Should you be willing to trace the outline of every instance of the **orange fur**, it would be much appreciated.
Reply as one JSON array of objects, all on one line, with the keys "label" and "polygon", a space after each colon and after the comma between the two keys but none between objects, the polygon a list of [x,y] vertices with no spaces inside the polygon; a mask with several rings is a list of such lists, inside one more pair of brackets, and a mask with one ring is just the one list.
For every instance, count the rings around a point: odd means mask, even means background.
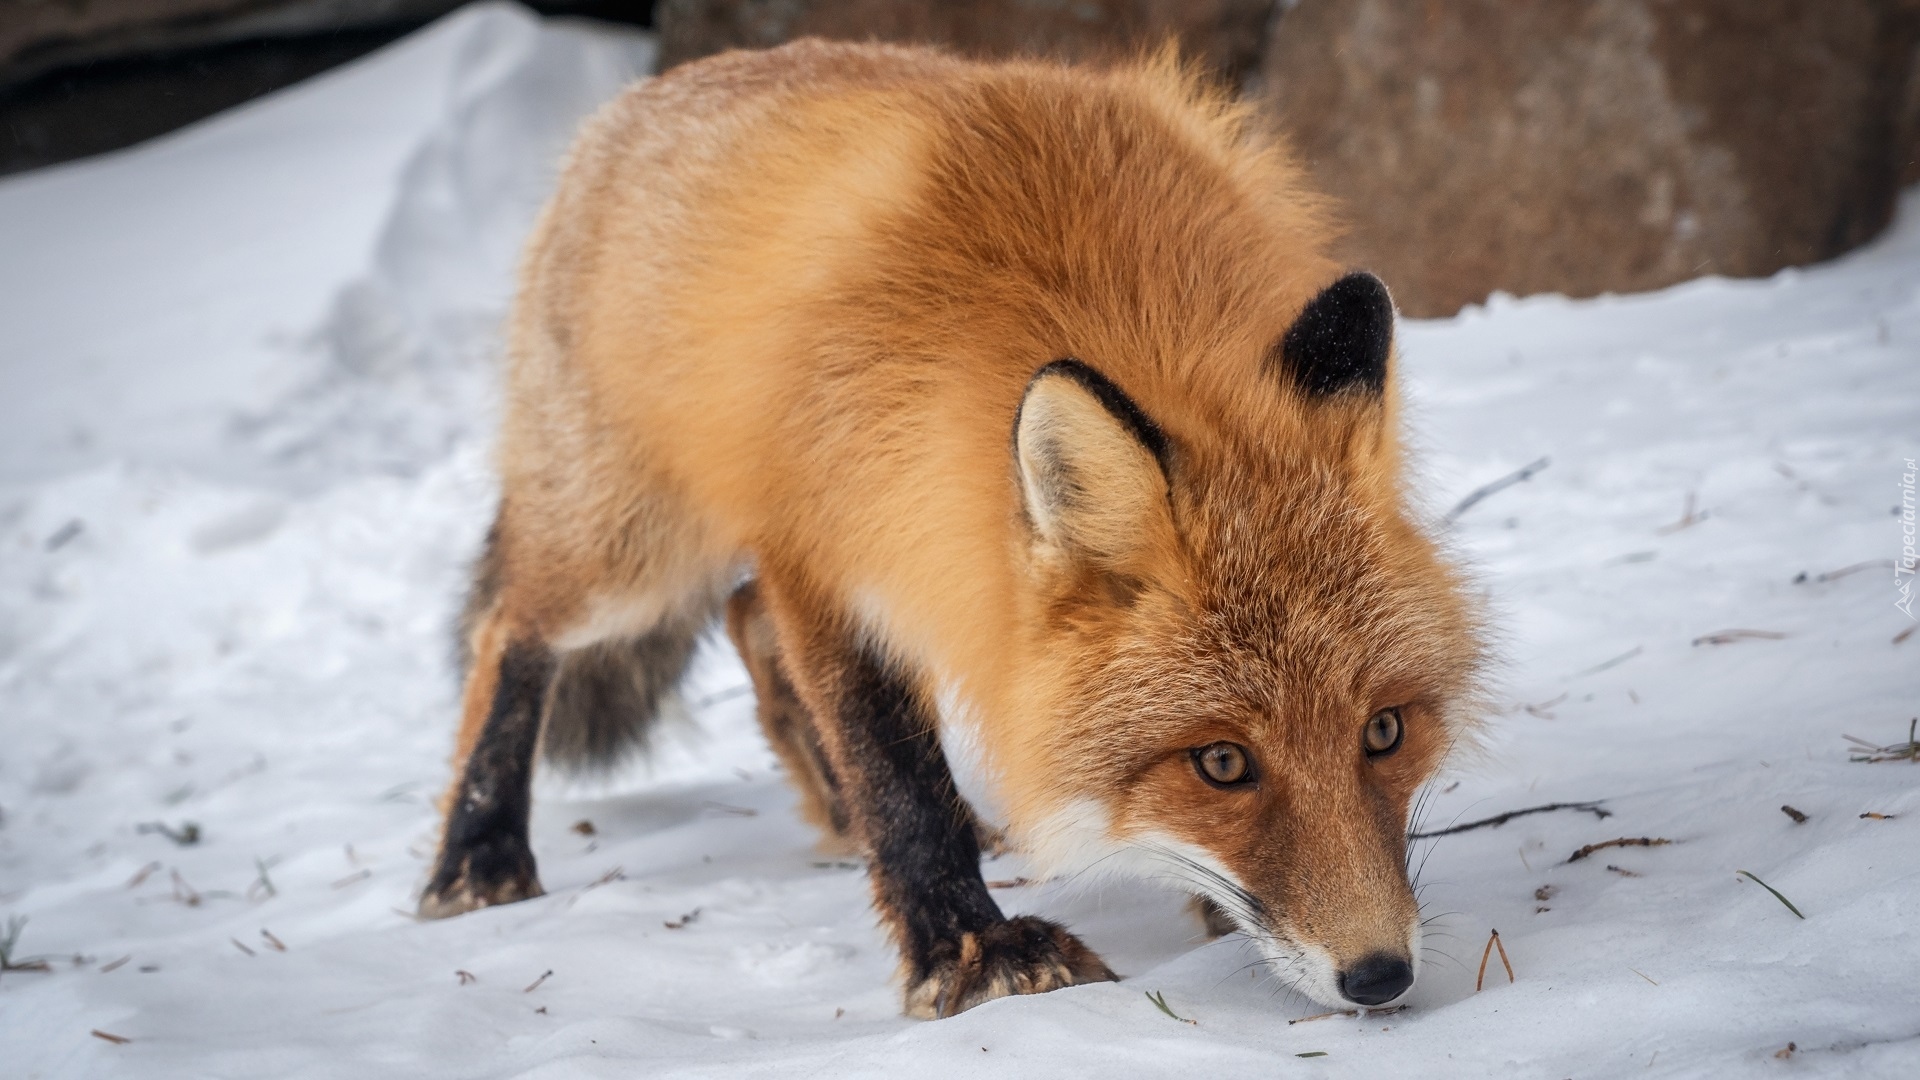
[{"label": "orange fur", "polygon": [[[852,618],[867,638],[975,722],[1013,837],[1040,858],[1068,864],[1090,828],[1114,844],[1159,837],[1205,852],[1267,906],[1274,955],[1324,954],[1335,967],[1416,933],[1401,840],[1411,797],[1465,730],[1480,648],[1459,581],[1405,512],[1393,398],[1311,403],[1277,374],[1269,353],[1311,297],[1336,277],[1323,203],[1242,110],[1166,56],[1108,69],[964,62],[931,51],[804,42],[766,53],[727,53],[637,86],[589,123],[531,243],[512,332],[496,601],[473,635],[476,655],[521,632],[566,649],[645,628],[666,615],[713,610],[741,572]],[[1119,385],[1168,434],[1177,461],[1165,497],[1138,502],[1136,528],[1092,562],[1038,541],[1009,446],[1017,409],[1037,368],[1071,355]],[[1187,750],[1223,738],[1248,745],[1271,780],[1248,792],[1213,790],[1194,776]],[[1361,724],[1382,706],[1405,708],[1406,746],[1373,763],[1358,751]],[[474,665],[463,732],[486,713],[485,663]]]}]

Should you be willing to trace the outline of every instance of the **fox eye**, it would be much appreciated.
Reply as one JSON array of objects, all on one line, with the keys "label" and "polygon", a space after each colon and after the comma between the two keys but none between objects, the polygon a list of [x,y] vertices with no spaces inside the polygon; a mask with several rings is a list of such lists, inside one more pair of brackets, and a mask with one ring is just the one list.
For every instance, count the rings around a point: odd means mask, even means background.
[{"label": "fox eye", "polygon": [[1191,753],[1196,770],[1203,779],[1217,787],[1233,787],[1249,783],[1255,779],[1252,759],[1245,747],[1235,743],[1222,741],[1194,749]]},{"label": "fox eye", "polygon": [[1404,727],[1399,708],[1387,708],[1377,712],[1367,721],[1363,729],[1363,744],[1368,757],[1380,757],[1390,754],[1400,746],[1404,733]]}]

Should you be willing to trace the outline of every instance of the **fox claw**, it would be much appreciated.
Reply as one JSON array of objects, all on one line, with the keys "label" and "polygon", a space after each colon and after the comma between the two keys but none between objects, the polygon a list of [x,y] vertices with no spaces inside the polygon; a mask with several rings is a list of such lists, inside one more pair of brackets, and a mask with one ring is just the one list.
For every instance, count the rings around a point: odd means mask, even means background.
[{"label": "fox claw", "polygon": [[1042,993],[1064,987],[1119,979],[1096,954],[1058,924],[1034,917],[1022,916],[993,924],[981,932],[963,934],[958,942],[948,942],[937,948],[924,975],[907,987],[904,1010],[908,1016],[925,1019],[952,1016],[989,1000],[1010,995]]},{"label": "fox claw", "polygon": [[501,857],[502,853],[479,853],[495,855],[490,858],[472,854],[444,859],[419,902],[418,913],[422,918],[433,919],[447,918],[484,907],[501,905],[544,895],[530,853],[523,852],[524,858]]}]

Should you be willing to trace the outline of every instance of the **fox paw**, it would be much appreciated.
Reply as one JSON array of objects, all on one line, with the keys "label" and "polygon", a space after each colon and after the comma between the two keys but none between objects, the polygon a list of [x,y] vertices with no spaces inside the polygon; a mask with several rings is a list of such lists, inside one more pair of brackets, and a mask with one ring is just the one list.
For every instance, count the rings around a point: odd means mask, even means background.
[{"label": "fox paw", "polygon": [[484,907],[505,904],[544,895],[531,852],[518,845],[504,845],[499,847],[485,846],[461,852],[443,852],[433,878],[419,901],[418,915],[431,919],[446,918]]},{"label": "fox paw", "polygon": [[977,933],[966,933],[956,942],[942,942],[928,962],[926,974],[908,986],[905,997],[905,1014],[923,1019],[952,1016],[988,1000],[1011,995],[1040,993],[1074,985],[1118,979],[1097,955],[1058,924],[1034,917],[1022,916],[996,923]]}]

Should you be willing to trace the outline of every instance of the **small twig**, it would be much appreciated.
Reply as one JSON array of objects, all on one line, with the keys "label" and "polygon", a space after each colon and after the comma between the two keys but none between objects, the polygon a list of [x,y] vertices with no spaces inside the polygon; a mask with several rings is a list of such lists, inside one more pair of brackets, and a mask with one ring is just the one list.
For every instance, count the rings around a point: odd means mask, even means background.
[{"label": "small twig", "polygon": [[1750,872],[1745,870],[1737,870],[1736,873],[1746,877],[1761,885],[1800,919],[1805,920],[1804,914],[1790,901],[1782,894]]},{"label": "small twig", "polygon": [[1655,529],[1656,535],[1669,535],[1691,526],[1707,518],[1709,513],[1703,510],[1696,512],[1696,493],[1690,490],[1686,495],[1682,517],[1678,522]]},{"label": "small twig", "polygon": [[1465,512],[1486,498],[1516,484],[1527,480],[1550,465],[1550,457],[1542,457],[1516,471],[1480,487],[1471,492],[1443,516],[1446,522],[1454,522]]},{"label": "small twig", "polygon": [[1037,883],[1033,880],[1020,875],[1019,877],[990,881],[986,882],[988,889],[1008,889],[1029,887]]},{"label": "small twig", "polygon": [[1629,970],[1651,984],[1657,986],[1661,985],[1659,983],[1637,969],[1629,966]]},{"label": "small twig", "polygon": [[1335,1010],[1296,1019],[1292,1019],[1288,1021],[1289,1026],[1300,1023],[1321,1020],[1334,1017],[1356,1017],[1360,1014],[1356,1008],[1348,1010]]},{"label": "small twig", "polygon": [[1566,678],[1571,679],[1581,678],[1606,671],[1636,657],[1642,653],[1644,646],[1637,645],[1631,649],[1596,665],[1574,673]]},{"label": "small twig", "polygon": [[704,808],[714,813],[723,815],[741,817],[750,817],[757,816],[758,811],[754,809],[730,805],[715,801],[709,800],[703,803]]},{"label": "small twig", "polygon": [[99,1029],[91,1029],[90,1034],[94,1037],[118,1045],[124,1045],[134,1041],[129,1037],[123,1036],[103,1031]]},{"label": "small twig", "polygon": [[1803,824],[1809,820],[1809,816],[1803,812],[1789,805],[1783,804],[1780,808],[1783,813],[1790,817],[1795,824]]},{"label": "small twig", "polygon": [[1861,562],[1838,569],[1810,576],[1803,572],[1793,579],[1793,584],[1816,583],[1824,583],[1846,577],[1859,572],[1871,569],[1892,568],[1894,564],[1892,559],[1880,559]]},{"label": "small twig", "polygon": [[172,898],[191,908],[197,906],[203,901],[203,896],[188,883],[177,870],[169,868],[169,872],[172,884]]},{"label": "small twig", "polygon": [[1883,821],[1896,819],[1898,815],[1875,812],[1866,812],[1859,815],[1860,819],[1876,820]]},{"label": "small twig", "polygon": [[1329,1056],[1327,1051],[1311,1051],[1309,1052],[1300,1052],[1293,1055],[1299,1058],[1313,1058]]},{"label": "small twig", "polygon": [[136,888],[155,872],[163,868],[163,864],[159,861],[152,861],[140,868],[126,883],[125,888],[130,890]]},{"label": "small twig", "polygon": [[1634,838],[1623,837],[1584,846],[1573,853],[1566,861],[1570,863],[1581,860],[1599,850],[1617,847],[1643,847],[1664,846],[1672,844],[1672,840],[1665,838],[1642,837]]},{"label": "small twig", "polygon": [[192,846],[201,840],[201,831],[197,822],[185,821],[177,831],[163,822],[149,822],[136,825],[136,833],[141,835],[157,833],[181,847]]},{"label": "small twig", "polygon": [[1645,876],[1638,872],[1609,863],[1606,867],[1607,870],[1628,878],[1637,878]]},{"label": "small twig", "polygon": [[338,890],[368,879],[372,876],[372,869],[364,868],[332,883],[330,887],[334,890]]},{"label": "small twig", "polygon": [[1604,809],[1599,801],[1589,802],[1558,802],[1510,811],[1484,819],[1436,830],[1408,834],[1409,841],[1450,835],[1484,827],[1497,827],[1515,818],[1545,812],[1564,810],[1573,810],[1592,813],[1599,819],[1610,817],[1612,812]]},{"label": "small twig", "polygon": [[252,957],[256,955],[253,949],[241,942],[236,938],[230,936],[230,941],[236,948],[247,956]]},{"label": "small twig", "polygon": [[1551,700],[1536,704],[1522,704],[1522,710],[1537,718],[1552,720],[1556,718],[1555,713],[1546,711],[1566,700],[1570,694],[1564,692]]},{"label": "small twig", "polygon": [[275,950],[283,953],[288,951],[288,947],[279,939],[268,930],[263,927],[260,932],[261,936],[269,946]]},{"label": "small twig", "polygon": [[1891,644],[1898,645],[1904,643],[1907,639],[1913,636],[1916,630],[1920,630],[1920,624],[1908,626],[1895,635],[1892,639]]},{"label": "small twig", "polygon": [[674,930],[681,929],[694,922],[699,916],[702,909],[697,907],[676,920],[663,922],[665,929]]},{"label": "small twig", "polygon": [[1693,646],[1730,644],[1745,640],[1782,640],[1788,636],[1784,633],[1772,631],[1734,628],[1715,632],[1694,638],[1691,643]]},{"label": "small twig", "polygon": [[539,987],[550,977],[554,974],[554,970],[550,969],[541,974],[536,980],[523,989],[523,993],[530,993]]},{"label": "small twig", "polygon": [[1166,1002],[1163,992],[1148,992],[1144,995],[1156,1005],[1158,1009],[1171,1018],[1179,1022],[1193,1026],[1198,1026],[1198,1021],[1181,1017],[1174,1013]]},{"label": "small twig", "polygon": [[454,973],[457,979],[458,985],[464,986],[472,984],[477,982],[477,976],[463,969],[457,969]]},{"label": "small twig", "polygon": [[621,880],[625,878],[623,867],[615,866],[604,873],[598,878],[584,887],[583,892]]},{"label": "small twig", "polygon": [[108,973],[118,969],[128,963],[133,958],[131,953],[116,960],[109,962],[98,969],[100,973]]}]

